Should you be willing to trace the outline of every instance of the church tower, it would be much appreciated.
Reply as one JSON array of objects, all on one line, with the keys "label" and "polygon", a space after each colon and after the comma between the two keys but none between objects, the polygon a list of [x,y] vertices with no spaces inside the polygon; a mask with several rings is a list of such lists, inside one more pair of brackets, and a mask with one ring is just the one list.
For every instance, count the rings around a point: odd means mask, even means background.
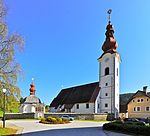
[{"label": "church tower", "polygon": [[99,82],[101,90],[100,91],[100,113],[110,113],[114,114],[114,117],[117,118],[119,117],[119,65],[121,61],[120,60],[120,56],[118,52],[117,51],[118,44],[117,43],[114,36],[114,31],[113,27],[111,23],[110,16],[112,11],[111,8],[108,12],[109,16],[108,25],[107,23],[106,31],[105,36],[106,34],[106,38],[102,46],[103,54],[99,57],[98,62],[99,60]]}]

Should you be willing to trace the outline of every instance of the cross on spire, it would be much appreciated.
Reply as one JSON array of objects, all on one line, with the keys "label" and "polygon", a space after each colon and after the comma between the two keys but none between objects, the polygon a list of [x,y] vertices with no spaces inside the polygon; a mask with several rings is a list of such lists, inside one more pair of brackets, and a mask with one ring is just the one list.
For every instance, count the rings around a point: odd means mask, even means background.
[{"label": "cross on spire", "polygon": [[110,9],[107,11],[108,15],[108,22],[110,25],[111,21],[111,17],[112,9]]}]

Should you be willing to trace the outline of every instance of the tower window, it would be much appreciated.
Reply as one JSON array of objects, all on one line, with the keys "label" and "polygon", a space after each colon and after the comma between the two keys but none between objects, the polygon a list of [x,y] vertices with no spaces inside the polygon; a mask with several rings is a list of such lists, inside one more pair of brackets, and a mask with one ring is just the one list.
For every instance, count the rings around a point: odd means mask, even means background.
[{"label": "tower window", "polygon": [[105,96],[108,96],[108,93],[105,93]]},{"label": "tower window", "polygon": [[105,83],[105,86],[108,86],[108,83]]},{"label": "tower window", "polygon": [[109,104],[105,103],[105,107],[108,107],[108,105]]},{"label": "tower window", "polygon": [[118,67],[117,69],[117,77],[118,75]]},{"label": "tower window", "polygon": [[105,70],[105,75],[109,75],[109,67],[106,67]]}]

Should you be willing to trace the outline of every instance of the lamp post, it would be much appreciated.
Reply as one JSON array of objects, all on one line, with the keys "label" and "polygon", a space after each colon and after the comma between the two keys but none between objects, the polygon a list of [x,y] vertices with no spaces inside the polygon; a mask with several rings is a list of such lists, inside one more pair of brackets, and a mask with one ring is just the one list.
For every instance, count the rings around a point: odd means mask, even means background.
[{"label": "lamp post", "polygon": [[3,90],[4,97],[3,101],[4,105],[3,106],[4,110],[3,108],[3,128],[5,128],[5,115],[6,103],[6,91],[8,90],[4,89]]}]

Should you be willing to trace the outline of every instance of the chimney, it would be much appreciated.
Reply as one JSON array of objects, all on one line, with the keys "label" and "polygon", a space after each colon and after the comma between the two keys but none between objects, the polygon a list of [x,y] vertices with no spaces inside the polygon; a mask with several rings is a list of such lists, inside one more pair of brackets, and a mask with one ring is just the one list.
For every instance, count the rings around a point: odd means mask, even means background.
[{"label": "chimney", "polygon": [[144,86],[143,89],[143,93],[144,91],[147,95],[147,87],[149,86]]}]

